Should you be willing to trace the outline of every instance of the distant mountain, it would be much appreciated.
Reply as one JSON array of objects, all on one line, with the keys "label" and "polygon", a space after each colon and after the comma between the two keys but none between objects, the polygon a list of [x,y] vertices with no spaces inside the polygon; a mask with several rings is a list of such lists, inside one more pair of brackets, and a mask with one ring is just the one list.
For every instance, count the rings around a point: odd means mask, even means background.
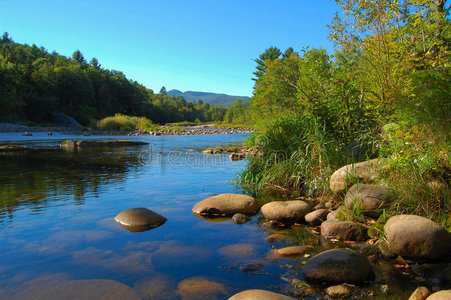
[{"label": "distant mountain", "polygon": [[191,91],[183,92],[174,89],[167,92],[168,95],[173,96],[181,96],[188,102],[196,102],[197,100],[201,100],[208,103],[212,105],[222,105],[225,107],[229,107],[234,104],[237,99],[241,99],[244,104],[249,101],[251,97],[241,96],[233,96],[225,94],[220,94],[204,92],[199,92]]}]

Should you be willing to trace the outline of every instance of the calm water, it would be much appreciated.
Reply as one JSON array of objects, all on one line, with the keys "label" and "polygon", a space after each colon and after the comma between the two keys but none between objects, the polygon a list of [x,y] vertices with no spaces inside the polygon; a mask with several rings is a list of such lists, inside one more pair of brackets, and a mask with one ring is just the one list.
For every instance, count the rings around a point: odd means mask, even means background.
[{"label": "calm water", "polygon": [[[273,245],[264,241],[267,234],[261,229],[256,217],[246,225],[235,225],[229,220],[222,222],[209,222],[196,218],[191,211],[193,204],[214,194],[235,192],[230,180],[245,166],[245,161],[231,162],[226,154],[205,156],[197,150],[220,145],[239,145],[246,135],[149,136],[132,139],[150,142],[150,146],[84,150],[73,152],[61,150],[57,144],[66,139],[112,139],[120,137],[76,137],[57,134],[49,137],[37,132],[33,137],[24,137],[16,133],[0,133],[1,144],[19,144],[41,149],[37,153],[0,155],[0,254],[0,297],[33,298],[49,286],[62,285],[72,280],[105,279],[117,281],[133,289],[144,299],[197,299],[185,289],[196,292],[196,285],[207,299],[224,299],[241,290],[253,288],[280,290],[288,283],[280,278],[292,266],[280,267],[282,262],[266,257]],[[163,226],[141,233],[128,232],[113,221],[113,217],[121,211],[134,207],[146,207],[166,217],[168,221]],[[194,278],[196,284],[184,280]]]}]

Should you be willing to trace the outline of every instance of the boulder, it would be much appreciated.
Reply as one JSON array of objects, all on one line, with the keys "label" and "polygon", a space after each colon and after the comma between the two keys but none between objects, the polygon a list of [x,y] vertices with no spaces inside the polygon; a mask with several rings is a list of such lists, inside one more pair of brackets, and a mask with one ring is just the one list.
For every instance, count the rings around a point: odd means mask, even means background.
[{"label": "boulder", "polygon": [[338,285],[331,286],[325,289],[325,292],[329,297],[334,298],[342,298],[348,296],[352,291],[350,287],[346,285],[342,284]]},{"label": "boulder", "polygon": [[206,149],[202,151],[202,153],[207,154],[213,154],[213,149]]},{"label": "boulder", "polygon": [[246,290],[236,294],[229,298],[228,300],[282,300],[293,300],[296,299],[285,295],[279,294],[273,292],[262,290],[257,289],[254,289],[250,290]]},{"label": "boulder", "polygon": [[311,206],[307,203],[303,201],[299,200],[293,200],[289,201],[276,201],[268,203],[262,206],[261,211],[263,215],[266,219],[278,221],[283,222],[303,222],[306,214],[312,211]]},{"label": "boulder", "polygon": [[321,224],[321,236],[329,239],[333,239],[355,241],[362,241],[366,240],[366,231],[363,226],[352,221],[327,220]]},{"label": "boulder", "polygon": [[66,140],[62,142],[61,141],[60,146],[62,148],[69,149],[73,150],[72,149],[76,148],[76,143],[74,141],[70,140]]},{"label": "boulder", "polygon": [[126,229],[132,232],[136,232],[145,231],[159,226],[165,223],[167,220],[166,218],[148,209],[144,208],[132,208],[123,211],[117,215],[114,219],[119,224]]},{"label": "boulder", "polygon": [[408,300],[425,300],[431,293],[431,292],[427,287],[421,286],[423,287],[418,287],[411,295]]},{"label": "boulder", "polygon": [[251,219],[252,218],[244,214],[238,213],[233,215],[232,220],[234,224],[244,224],[250,221]]},{"label": "boulder", "polygon": [[61,112],[55,112],[54,114],[53,112],[54,122],[57,126],[73,128],[78,129],[83,129],[83,126],[77,121],[73,118]]},{"label": "boulder", "polygon": [[298,257],[303,256],[307,253],[313,249],[313,246],[289,246],[291,247],[287,247],[275,250],[274,252],[277,256],[284,257]]},{"label": "boulder", "polygon": [[385,235],[388,242],[390,251],[403,257],[421,259],[434,259],[442,257],[451,251],[451,237],[449,232],[435,222],[423,217],[415,215],[397,215],[388,220],[384,227]]},{"label": "boulder", "polygon": [[354,164],[347,165],[341,168],[334,172],[330,179],[330,189],[336,194],[340,194],[342,193],[356,182],[365,183],[370,183],[374,181],[379,178],[379,175],[384,166],[386,159],[375,159],[367,161]]},{"label": "boulder", "polygon": [[199,202],[193,207],[192,212],[195,214],[199,214],[205,216],[213,217],[222,216],[229,216],[238,213],[248,214],[255,213],[259,210],[259,205],[256,199],[252,197],[246,195],[240,194],[232,194],[228,193],[226,194],[221,194],[216,196],[210,197]]},{"label": "boulder", "polygon": [[285,234],[275,233],[276,234],[272,234],[266,237],[265,240],[267,242],[272,243],[276,241],[278,241],[285,242],[288,238],[289,237]]},{"label": "boulder", "polygon": [[314,226],[320,225],[323,221],[325,221],[329,212],[327,209],[323,208],[321,208],[313,211],[305,215],[305,221],[310,224]]},{"label": "boulder", "polygon": [[368,259],[363,255],[352,250],[344,249],[331,249],[320,253],[311,258],[303,267],[302,271],[307,280],[325,281],[331,283],[363,283],[363,282],[374,279],[374,273]]},{"label": "boulder", "polygon": [[243,160],[245,157],[244,153],[232,153],[231,155],[230,153],[229,159],[233,161],[236,161]]},{"label": "boulder", "polygon": [[451,299],[451,289],[447,289],[449,290],[442,290],[434,293],[429,296],[426,300],[447,300]]},{"label": "boulder", "polygon": [[345,204],[348,209],[359,209],[369,215],[377,216],[381,214],[381,209],[386,207],[392,202],[393,198],[392,192],[388,187],[379,185],[361,184],[355,184],[350,188],[346,194],[345,199]]}]

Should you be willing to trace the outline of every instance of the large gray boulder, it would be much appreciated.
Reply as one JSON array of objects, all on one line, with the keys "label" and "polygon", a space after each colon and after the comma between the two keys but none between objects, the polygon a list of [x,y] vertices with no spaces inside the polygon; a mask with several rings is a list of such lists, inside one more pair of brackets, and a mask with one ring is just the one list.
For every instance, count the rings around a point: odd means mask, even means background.
[{"label": "large gray boulder", "polygon": [[346,194],[345,199],[345,204],[348,209],[355,209],[357,208],[369,215],[377,216],[381,214],[380,210],[387,207],[393,200],[393,195],[389,187],[379,185],[361,184],[355,184],[350,188]]},{"label": "large gray boulder", "polygon": [[421,259],[434,259],[439,258],[447,254],[451,251],[451,237],[449,232],[435,222],[423,217],[415,215],[397,215],[389,219],[384,227],[385,235],[388,242],[390,251],[403,257]]},{"label": "large gray boulder", "polygon": [[330,283],[363,283],[363,282],[374,279],[374,273],[368,259],[363,255],[352,250],[344,249],[332,249],[320,253],[316,255],[307,262],[302,269],[302,271],[307,280],[324,281]]},{"label": "large gray boulder", "polygon": [[252,197],[246,195],[240,194],[233,194],[227,193],[225,194],[221,194],[216,196],[210,197],[199,202],[193,207],[192,212],[199,215],[213,217],[224,216],[228,216],[233,215],[237,213],[250,214],[255,213],[259,210],[260,206],[257,201],[257,200]]},{"label": "large gray boulder", "polygon": [[134,232],[138,232],[148,230],[159,226],[165,223],[167,220],[166,218],[148,209],[144,208],[132,208],[121,212],[113,219],[123,227],[128,230]]},{"label": "large gray boulder", "polygon": [[330,188],[335,194],[339,194],[343,193],[354,184],[358,182],[363,183],[371,183],[378,179],[381,171],[383,169],[386,159],[380,158],[354,164],[347,165],[341,168],[334,172],[330,179]]},{"label": "large gray boulder", "polygon": [[263,215],[266,219],[271,220],[283,222],[303,222],[306,214],[312,211],[311,206],[307,203],[303,201],[299,200],[293,200],[289,201],[276,201],[268,203],[262,206],[261,211]]},{"label": "large gray boulder", "polygon": [[66,127],[77,129],[81,130],[83,127],[80,123],[73,118],[61,112],[55,112],[54,114],[53,112],[54,121],[57,126]]},{"label": "large gray boulder", "polygon": [[262,290],[257,289],[253,289],[251,290],[246,290],[238,293],[229,298],[228,300],[293,300],[296,299],[285,295],[279,294],[273,292]]},{"label": "large gray boulder", "polygon": [[362,241],[366,240],[367,235],[366,234],[366,230],[363,226],[352,221],[328,220],[321,224],[321,236],[329,239],[333,239],[355,241]]}]

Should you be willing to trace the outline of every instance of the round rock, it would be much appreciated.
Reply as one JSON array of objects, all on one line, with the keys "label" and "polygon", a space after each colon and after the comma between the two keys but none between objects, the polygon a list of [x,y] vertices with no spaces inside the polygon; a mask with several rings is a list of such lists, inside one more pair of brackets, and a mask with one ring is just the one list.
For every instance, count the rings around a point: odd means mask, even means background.
[{"label": "round rock", "polygon": [[178,284],[177,294],[184,300],[210,299],[216,299],[223,298],[228,292],[226,286],[220,283],[215,282],[202,277],[191,277],[193,278],[188,278],[182,281]]},{"label": "round rock", "polygon": [[268,203],[262,206],[261,211],[263,215],[266,219],[278,221],[283,222],[300,222],[304,221],[304,216],[308,213],[312,211],[311,206],[307,203],[303,201],[299,200],[293,200],[289,201],[276,201]]},{"label": "round rock", "polygon": [[148,209],[144,208],[132,208],[123,211],[117,215],[114,219],[119,224],[126,229],[132,232],[138,232],[148,230],[159,226],[165,223],[167,220],[166,218]]},{"label": "round rock", "polygon": [[401,256],[409,258],[426,259],[434,259],[439,258],[447,254],[451,251],[451,237],[449,232],[435,222],[423,217],[415,215],[397,215],[389,219],[384,227],[385,235],[388,242],[390,251]]},{"label": "round rock", "polygon": [[409,300],[423,300],[427,298],[431,293],[431,291],[426,287],[423,286],[419,287],[413,292],[409,298]]},{"label": "round rock", "polygon": [[261,299],[268,300],[292,300],[296,299],[285,295],[279,294],[272,292],[263,290],[255,289],[251,289],[253,290],[249,290],[243,291],[234,295],[227,300],[263,300]]},{"label": "round rock", "polygon": [[374,273],[368,259],[363,255],[351,250],[343,249],[331,249],[316,255],[307,262],[302,269],[302,271],[307,280],[312,280],[323,281],[331,283],[361,283],[365,281],[372,280],[374,277]]},{"label": "round rock", "polygon": [[330,179],[330,187],[332,191],[337,194],[341,194],[342,193],[356,182],[361,182],[370,183],[374,181],[379,178],[380,171],[383,169],[386,159],[380,158],[354,164],[347,165],[341,168],[334,172]]},{"label": "round rock", "polygon": [[275,250],[275,254],[282,257],[298,257],[302,256],[312,250],[313,247],[311,246],[289,246],[291,247],[287,247]]},{"label": "round rock", "polygon": [[327,209],[323,208],[322,208],[311,212],[305,215],[305,221],[310,224],[314,226],[320,225],[323,221],[325,221],[329,212]]},{"label": "round rock", "polygon": [[352,241],[362,241],[366,240],[366,232],[364,227],[352,221],[345,221],[327,220],[321,224],[321,235],[326,238],[331,239],[345,240]]},{"label": "round rock", "polygon": [[335,298],[342,298],[348,296],[352,291],[350,287],[346,285],[342,284],[341,285],[337,285],[331,286],[325,289],[325,293],[330,297]]},{"label": "round rock", "polygon": [[258,211],[260,206],[255,198],[246,195],[240,194],[234,194],[226,193],[210,197],[197,203],[192,210],[193,213],[211,217],[225,216],[229,216],[238,213],[249,214],[254,213]]},{"label": "round rock", "polygon": [[427,298],[425,299],[428,300],[447,300],[451,299],[451,290],[441,290],[443,291],[439,291],[432,294]]},{"label": "round rock", "polygon": [[363,211],[367,214],[376,216],[381,214],[380,209],[385,208],[391,203],[393,199],[391,190],[387,186],[364,184],[356,184],[351,187],[347,193],[345,197],[345,204],[348,209],[358,208]]}]

